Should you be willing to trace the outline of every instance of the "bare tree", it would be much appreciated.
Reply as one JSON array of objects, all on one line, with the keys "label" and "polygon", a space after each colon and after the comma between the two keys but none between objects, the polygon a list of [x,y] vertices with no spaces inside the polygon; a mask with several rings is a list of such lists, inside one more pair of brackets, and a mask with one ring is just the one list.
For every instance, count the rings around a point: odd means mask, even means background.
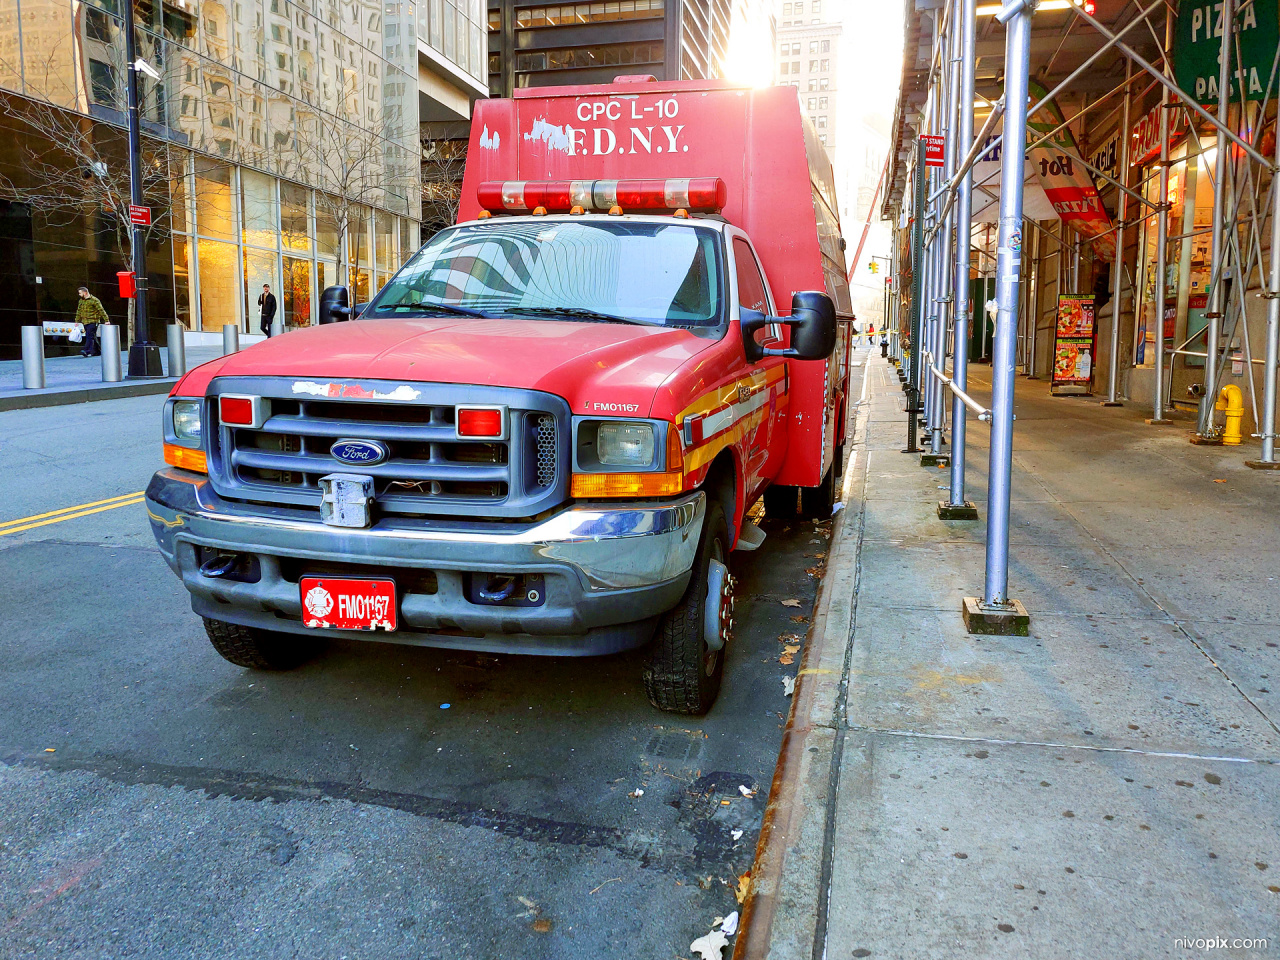
[{"label": "bare tree", "polygon": [[442,229],[456,223],[462,192],[462,181],[467,156],[468,140],[464,138],[423,138],[422,143],[422,235],[425,239]]},{"label": "bare tree", "polygon": [[[341,283],[348,288],[350,301],[354,305],[358,295],[356,280],[359,276],[366,246],[365,238],[373,208],[403,207],[407,195],[416,190],[418,174],[415,162],[411,165],[395,143],[360,125],[312,115],[298,118],[294,148],[300,168],[299,177],[314,184],[317,220],[324,216],[337,227]],[[347,266],[349,251],[352,262]]]},{"label": "bare tree", "polygon": [[[32,98],[11,95],[0,98],[0,111],[32,134],[23,138],[22,172],[16,182],[0,173],[0,199],[27,206],[51,226],[66,226],[82,218],[91,223],[95,218],[109,227],[118,259],[129,269],[133,269],[134,235],[129,215],[131,184],[124,132],[69,107],[89,111],[91,102],[122,117],[127,110],[123,53],[113,54],[115,47],[103,44],[108,59],[90,89],[67,79],[67,57],[55,50],[45,63],[27,63],[23,78]],[[166,142],[145,138],[142,144],[142,195],[154,214],[151,225],[143,229],[143,243],[148,243],[157,231],[167,231],[170,213],[169,193],[171,180],[181,175],[182,158]],[[128,343],[136,340],[134,299],[128,301]]]}]

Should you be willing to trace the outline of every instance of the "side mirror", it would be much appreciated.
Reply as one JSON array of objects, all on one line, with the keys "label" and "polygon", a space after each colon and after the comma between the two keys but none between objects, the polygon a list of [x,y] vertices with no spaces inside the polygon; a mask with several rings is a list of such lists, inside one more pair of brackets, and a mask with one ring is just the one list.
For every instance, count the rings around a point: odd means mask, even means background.
[{"label": "side mirror", "polygon": [[332,286],[324,289],[319,300],[318,311],[318,324],[327,324],[351,319],[353,310],[348,306],[348,293],[346,288],[341,286]]},{"label": "side mirror", "polygon": [[[790,317],[769,317],[756,311],[740,310],[745,355],[749,361],[756,362],[768,356],[775,356],[806,360],[824,359],[830,356],[836,345],[837,329],[834,304],[826,294],[818,291],[801,291],[794,294],[792,302],[792,313]],[[756,331],[771,323],[785,324],[791,328],[791,347],[783,349],[762,348],[755,340]]]}]

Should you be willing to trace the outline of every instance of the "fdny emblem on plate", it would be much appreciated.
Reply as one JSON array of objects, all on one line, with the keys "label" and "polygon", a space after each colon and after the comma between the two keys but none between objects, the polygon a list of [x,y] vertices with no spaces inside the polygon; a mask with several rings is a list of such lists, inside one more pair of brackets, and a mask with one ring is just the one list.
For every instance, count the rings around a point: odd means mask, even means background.
[{"label": "fdny emblem on plate", "polygon": [[379,441],[358,439],[340,439],[331,446],[330,453],[335,459],[344,464],[356,466],[364,466],[382,463],[389,457],[390,451],[387,445]]}]

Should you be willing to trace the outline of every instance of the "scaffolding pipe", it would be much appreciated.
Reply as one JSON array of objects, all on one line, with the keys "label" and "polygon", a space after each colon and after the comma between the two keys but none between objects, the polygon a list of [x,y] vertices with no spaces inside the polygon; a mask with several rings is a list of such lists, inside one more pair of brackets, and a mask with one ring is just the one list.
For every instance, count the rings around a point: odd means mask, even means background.
[{"label": "scaffolding pipe", "polygon": [[[955,507],[966,507],[965,490],[966,419],[963,406],[973,406],[966,401],[969,336],[969,287],[971,228],[971,191],[972,173],[970,169],[960,177],[957,192],[955,242],[955,288],[953,308],[954,339],[953,352],[953,382],[949,384],[954,396],[952,407],[952,441],[948,505]],[[958,115],[956,138],[957,153],[964,151],[966,157],[972,148],[975,75],[976,20],[976,0],[959,0],[961,6],[960,23],[960,42],[961,60],[959,68]]]},{"label": "scaffolding pipe", "polygon": [[996,18],[1006,25],[1005,73],[1006,141],[1018,147],[1002,150],[996,289],[998,309],[992,360],[992,402],[985,581],[982,608],[1004,614],[1015,608],[1008,598],[1008,562],[1013,430],[1014,376],[1023,212],[1023,191],[1032,8],[1022,0],[1010,0]]},{"label": "scaffolding pipe", "polygon": [[1040,230],[1032,230],[1030,245],[1030,276],[1027,300],[1028,329],[1027,360],[1025,369],[1027,379],[1037,379],[1036,370],[1036,356],[1039,315],[1039,291],[1038,287],[1039,265]]},{"label": "scaffolding pipe", "polygon": [[[1168,197],[1169,176],[1169,94],[1165,88],[1161,96],[1160,135],[1159,210],[1157,218],[1156,289],[1154,344],[1155,361],[1152,424],[1164,424],[1168,422],[1164,416],[1164,357],[1165,353],[1164,316],[1167,291],[1168,220],[1170,205]],[[1166,46],[1169,42],[1172,24],[1170,20],[1166,25]],[[1190,194],[1189,200],[1191,207],[1195,204],[1194,194]]]},{"label": "scaffolding pipe", "polygon": [[923,139],[916,138],[915,179],[911,230],[912,288],[909,322],[909,342],[907,388],[907,418],[908,422],[907,445],[903,452],[910,454],[920,452],[917,443],[917,417],[919,410],[919,390],[921,366],[921,334],[924,292],[923,231],[925,184],[925,144]]},{"label": "scaffolding pipe", "polygon": [[[1263,401],[1260,429],[1262,452],[1259,460],[1248,462],[1252,466],[1272,468],[1277,462],[1275,458],[1275,428],[1277,393],[1277,366],[1280,362],[1280,189],[1276,189],[1275,178],[1273,174],[1269,274],[1267,314]],[[1276,138],[1276,169],[1280,171],[1280,138]]]},{"label": "scaffolding pipe", "polygon": [[[1207,438],[1214,433],[1214,408],[1217,398],[1217,358],[1220,347],[1221,319],[1225,303],[1224,291],[1225,239],[1225,211],[1223,202],[1226,192],[1227,163],[1230,152],[1219,135],[1215,167],[1214,192],[1214,220],[1211,240],[1210,293],[1207,313],[1207,360],[1205,366],[1205,397],[1201,398],[1196,437]],[[1220,46],[1218,116],[1225,119],[1229,111],[1230,91],[1231,37],[1234,31],[1234,0],[1222,0],[1221,21],[1224,25]],[[1233,206],[1231,213],[1233,219],[1238,216],[1238,208]]]},{"label": "scaffolding pipe", "polygon": [[[1110,349],[1106,406],[1119,406],[1120,402],[1117,397],[1121,314],[1123,291],[1123,272],[1125,233],[1125,220],[1127,216],[1127,194],[1122,190],[1117,192],[1117,225],[1115,233],[1116,254],[1112,280],[1112,320],[1110,334]],[[1131,102],[1131,89],[1128,85],[1132,71],[1132,65],[1126,60],[1126,86],[1122,109],[1119,167],[1120,176],[1128,181],[1128,156]],[[1162,114],[1162,132],[1167,131],[1167,109]]]}]

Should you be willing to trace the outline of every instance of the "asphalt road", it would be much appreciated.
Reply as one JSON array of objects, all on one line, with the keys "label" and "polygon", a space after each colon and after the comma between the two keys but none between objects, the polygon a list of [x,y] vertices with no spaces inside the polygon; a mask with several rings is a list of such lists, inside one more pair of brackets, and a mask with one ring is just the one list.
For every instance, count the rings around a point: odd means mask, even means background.
[{"label": "asphalt road", "polygon": [[[470,655],[355,641],[334,643],[304,668],[284,674],[252,673],[225,663],[209,647],[184,591],[155,551],[142,507],[126,496],[142,490],[159,457],[159,397],[0,414],[0,957],[524,958],[687,957],[689,943],[737,906],[733,887],[751,862],[788,705],[781,678],[797,668],[779,662],[781,634],[804,633],[825,538],[811,523],[763,521],[769,538],[759,552],[733,557],[742,585],[738,628],[720,701],[706,718],[677,718],[652,709],[639,682],[643,653],[580,661]],[[116,497],[127,505],[33,527],[5,522]]]}]

